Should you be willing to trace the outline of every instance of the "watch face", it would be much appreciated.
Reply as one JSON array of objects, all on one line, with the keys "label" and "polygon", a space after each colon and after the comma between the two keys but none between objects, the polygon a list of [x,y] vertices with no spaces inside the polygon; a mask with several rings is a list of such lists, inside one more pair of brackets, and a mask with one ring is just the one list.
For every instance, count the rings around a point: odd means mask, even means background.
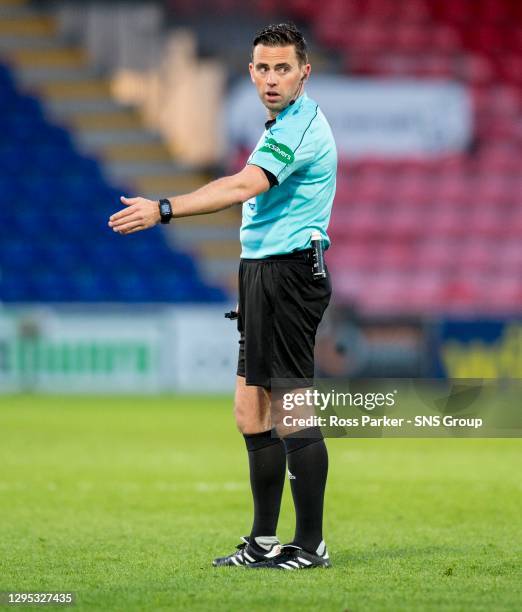
[{"label": "watch face", "polygon": [[169,200],[161,200],[159,207],[160,214],[161,220],[160,218],[161,223],[165,224],[169,223],[173,215],[171,205]]}]

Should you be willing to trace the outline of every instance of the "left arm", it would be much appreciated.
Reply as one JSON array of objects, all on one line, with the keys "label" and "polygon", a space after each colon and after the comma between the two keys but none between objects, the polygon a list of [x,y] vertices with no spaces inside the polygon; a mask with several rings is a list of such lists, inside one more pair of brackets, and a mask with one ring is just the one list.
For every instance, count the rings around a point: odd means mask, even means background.
[{"label": "left arm", "polygon": [[[173,217],[177,218],[212,213],[220,211],[247,200],[266,191],[270,188],[270,184],[264,171],[257,166],[248,165],[237,174],[215,180],[189,194],[169,198],[172,206]],[[120,201],[128,207],[110,216],[109,225],[116,233],[127,234],[150,228],[160,221],[158,202],[140,197],[130,198],[122,197]]]}]

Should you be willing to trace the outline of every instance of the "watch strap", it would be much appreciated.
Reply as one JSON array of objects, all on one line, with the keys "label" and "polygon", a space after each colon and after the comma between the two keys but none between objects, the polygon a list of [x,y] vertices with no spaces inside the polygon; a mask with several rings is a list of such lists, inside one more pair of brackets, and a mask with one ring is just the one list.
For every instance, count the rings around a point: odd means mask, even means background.
[{"label": "watch strap", "polygon": [[165,198],[159,200],[159,204],[160,220],[162,224],[168,224],[173,217],[172,206],[170,200]]}]

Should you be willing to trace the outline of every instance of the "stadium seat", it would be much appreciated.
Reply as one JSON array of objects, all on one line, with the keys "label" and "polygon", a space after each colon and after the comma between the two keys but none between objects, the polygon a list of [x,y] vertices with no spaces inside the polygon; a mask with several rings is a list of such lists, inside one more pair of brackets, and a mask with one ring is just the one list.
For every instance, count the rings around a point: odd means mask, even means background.
[{"label": "stadium seat", "polygon": [[515,0],[453,0],[444,3],[421,0],[328,0],[323,12],[306,0],[292,3],[293,14],[309,24],[318,41],[341,54],[344,68],[351,75],[457,79],[469,89],[473,100],[475,139],[469,151],[428,160],[340,159],[337,194],[330,229],[334,244],[326,256],[332,271],[337,295],[366,309],[386,313],[405,308],[405,286],[408,298],[406,308],[419,312],[504,312],[522,299],[519,285],[508,278],[521,273],[522,205],[522,86],[522,3]]},{"label": "stadium seat", "polygon": [[[227,297],[222,290],[206,285],[199,275],[196,263],[188,254],[170,249],[160,228],[123,240],[108,229],[106,220],[117,205],[121,191],[106,181],[97,160],[82,155],[75,147],[68,131],[47,121],[38,98],[18,92],[8,69],[0,65],[0,153],[2,204],[0,208],[0,302],[47,302],[80,301],[91,302],[152,301],[175,302],[224,301]],[[162,262],[159,276],[157,262]]]}]

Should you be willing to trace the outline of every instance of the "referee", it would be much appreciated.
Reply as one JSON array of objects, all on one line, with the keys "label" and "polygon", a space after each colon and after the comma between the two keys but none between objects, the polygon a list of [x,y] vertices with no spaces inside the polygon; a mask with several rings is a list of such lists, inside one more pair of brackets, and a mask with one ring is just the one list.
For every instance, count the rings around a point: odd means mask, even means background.
[{"label": "referee", "polygon": [[[331,566],[322,532],[324,493],[328,467],[327,451],[320,429],[315,427],[298,430],[281,427],[277,401],[270,401],[273,380],[295,381],[295,387],[308,387],[313,383],[315,333],[331,296],[330,276],[315,278],[312,271],[311,235],[318,232],[324,248],[329,246],[327,231],[335,190],[337,158],[335,143],[328,123],[317,104],[303,92],[311,70],[304,37],[292,23],[267,26],[254,37],[249,73],[268,115],[263,134],[243,169],[237,174],[216,180],[189,194],[153,201],[141,197],[120,199],[126,208],[111,216],[108,224],[114,231],[125,235],[182,217],[216,212],[242,203],[243,213],[240,235],[242,250],[239,272],[238,328],[240,335],[235,400],[236,423],[245,440],[248,453],[254,512],[252,528],[248,537],[244,537],[234,553],[214,560],[213,566],[239,566],[293,570]],[[290,544],[280,545],[276,532],[287,465],[296,514],[295,536]]]}]

